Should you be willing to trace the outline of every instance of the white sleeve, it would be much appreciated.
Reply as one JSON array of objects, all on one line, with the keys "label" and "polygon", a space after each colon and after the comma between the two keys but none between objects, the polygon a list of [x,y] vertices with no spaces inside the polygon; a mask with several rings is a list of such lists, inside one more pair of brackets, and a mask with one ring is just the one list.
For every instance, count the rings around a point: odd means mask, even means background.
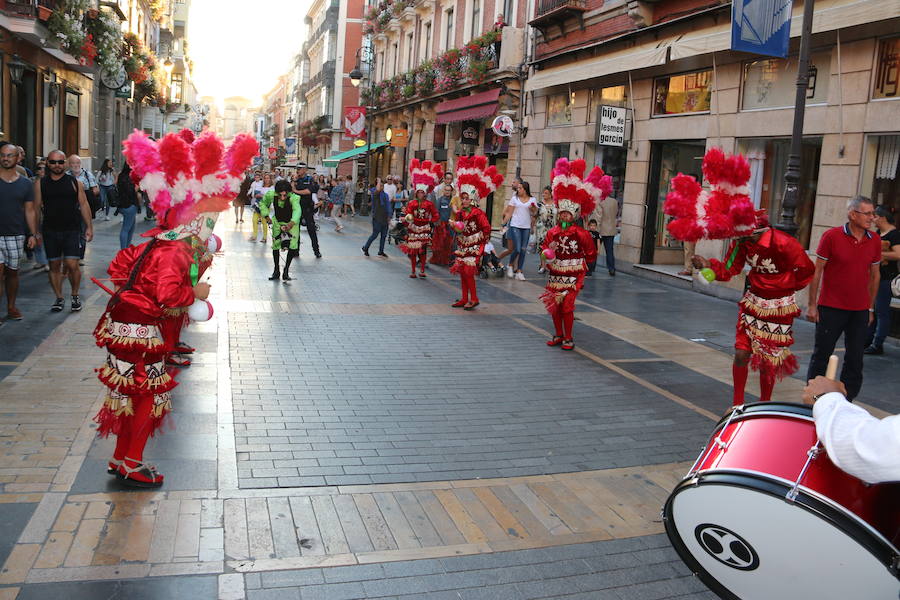
[{"label": "white sleeve", "polygon": [[832,462],[842,470],[868,483],[877,483],[900,480],[900,415],[890,416],[880,420],[874,417],[861,407],[851,404],[839,393],[833,392],[823,396],[816,401],[813,410],[818,437]]}]

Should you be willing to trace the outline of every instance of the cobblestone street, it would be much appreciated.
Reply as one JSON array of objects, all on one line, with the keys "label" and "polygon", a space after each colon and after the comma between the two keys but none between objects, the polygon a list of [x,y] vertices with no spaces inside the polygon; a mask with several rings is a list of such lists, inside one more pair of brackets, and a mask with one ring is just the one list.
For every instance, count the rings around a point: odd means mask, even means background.
[{"label": "cobblestone street", "polygon": [[[49,316],[50,292],[42,278],[24,283],[21,304],[26,320],[0,327],[0,344],[10,349],[0,380],[0,599],[186,598],[231,600],[452,599],[456,600],[715,598],[681,563],[664,534],[659,511],[669,492],[688,470],[719,417],[731,404],[731,358],[736,304],[624,274],[611,278],[601,268],[578,299],[574,353],[545,346],[552,325],[538,298],[544,283],[530,254],[525,280],[478,280],[481,305],[470,313],[449,307],[458,296],[458,280],[442,267],[429,266],[428,279],[408,279],[408,260],[392,245],[386,258],[365,258],[359,249],[369,234],[370,220],[356,216],[340,234],[321,221],[322,259],[314,259],[305,234],[291,282],[268,281],[272,260],[269,245],[247,242],[249,222],[238,232],[225,212],[218,227],[225,249],[210,271],[215,318],[188,328],[183,339],[198,349],[174,393],[173,429],[150,441],[145,457],[167,476],[163,489],[133,492],[105,473],[115,439],[98,439],[92,419],[103,399],[93,370],[104,358],[90,336],[107,296],[87,283],[83,312]],[[889,341],[884,356],[867,356],[861,403],[878,415],[900,412],[896,343]],[[96,276],[112,255],[118,231],[106,227],[88,257],[88,271]],[[796,349],[803,374],[812,348],[813,325],[798,321]],[[777,385],[773,399],[798,401],[803,384],[798,376]],[[751,375],[747,392],[757,394],[759,381]]]}]

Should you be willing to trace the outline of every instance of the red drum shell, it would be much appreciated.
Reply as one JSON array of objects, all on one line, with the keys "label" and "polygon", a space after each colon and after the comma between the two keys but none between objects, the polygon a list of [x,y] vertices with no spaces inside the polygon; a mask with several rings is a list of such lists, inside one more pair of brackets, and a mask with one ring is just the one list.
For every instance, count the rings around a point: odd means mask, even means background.
[{"label": "red drum shell", "polygon": [[[745,406],[744,412],[729,421],[725,417],[717,427],[695,468],[698,474],[720,471],[750,471],[761,475],[782,479],[790,485],[797,480],[807,459],[807,453],[818,441],[810,407],[788,403],[758,403]],[[824,497],[840,505],[870,525],[896,546],[900,539],[900,484],[869,485],[837,468],[831,461],[823,449],[811,463],[801,483],[801,489]],[[718,437],[727,444],[724,448],[715,444]]]}]

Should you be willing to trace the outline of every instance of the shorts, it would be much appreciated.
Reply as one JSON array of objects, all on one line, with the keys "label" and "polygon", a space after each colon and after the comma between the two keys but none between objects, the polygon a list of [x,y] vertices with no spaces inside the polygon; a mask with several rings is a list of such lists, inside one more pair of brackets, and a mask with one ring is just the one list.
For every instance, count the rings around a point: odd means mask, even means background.
[{"label": "shorts", "polygon": [[84,245],[82,234],[80,230],[57,231],[43,231],[43,241],[48,261],[67,259],[81,259],[84,255]]},{"label": "shorts", "polygon": [[9,236],[0,236],[0,264],[11,270],[18,270],[21,256],[24,251],[25,235],[11,235]]}]

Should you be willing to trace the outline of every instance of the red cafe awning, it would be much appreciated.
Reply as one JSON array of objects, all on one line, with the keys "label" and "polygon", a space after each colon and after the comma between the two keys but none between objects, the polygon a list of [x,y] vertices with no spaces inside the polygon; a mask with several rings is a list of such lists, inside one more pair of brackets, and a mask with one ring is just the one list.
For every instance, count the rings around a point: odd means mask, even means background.
[{"label": "red cafe awning", "polygon": [[497,113],[499,95],[501,90],[499,88],[443,102],[437,105],[435,123],[444,124],[469,120],[479,120],[484,119]]}]

